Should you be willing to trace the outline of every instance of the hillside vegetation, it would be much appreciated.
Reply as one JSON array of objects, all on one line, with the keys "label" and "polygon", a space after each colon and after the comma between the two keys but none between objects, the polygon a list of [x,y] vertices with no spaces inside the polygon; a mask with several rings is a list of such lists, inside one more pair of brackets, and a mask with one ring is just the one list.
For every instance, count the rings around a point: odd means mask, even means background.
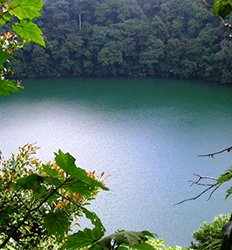
[{"label": "hillside vegetation", "polygon": [[227,83],[231,82],[232,76],[231,68],[232,64],[232,44],[229,37],[228,31],[226,31],[218,18],[213,17],[211,11],[198,1],[186,0],[76,0],[46,0],[42,16],[38,22],[42,29],[46,40],[46,48],[32,45],[28,45],[14,61],[16,77],[33,77],[37,78],[44,77],[75,76],[131,76],[135,77],[154,76],[161,76],[188,79],[200,79]]}]

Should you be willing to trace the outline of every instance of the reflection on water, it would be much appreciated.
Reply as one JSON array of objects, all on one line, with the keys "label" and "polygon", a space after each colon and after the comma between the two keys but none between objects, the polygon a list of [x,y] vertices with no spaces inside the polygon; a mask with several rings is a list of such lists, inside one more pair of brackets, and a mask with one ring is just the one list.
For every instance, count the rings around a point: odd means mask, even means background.
[{"label": "reflection on water", "polygon": [[173,204],[187,197],[193,196],[201,189],[197,188],[189,188],[188,180],[194,178],[192,173],[199,173],[216,176],[231,164],[230,154],[220,155],[214,159],[200,158],[195,157],[200,153],[205,153],[220,149],[232,144],[231,131],[232,115],[232,89],[224,86],[218,86],[194,82],[153,79],[85,79],[34,80],[27,82],[23,93],[0,99],[1,108],[0,113],[0,148],[6,154],[16,151],[17,147],[28,142],[36,142],[41,146],[40,155],[45,160],[53,158],[53,152],[59,150],[68,151],[76,157],[78,164],[90,170],[105,171],[108,176],[106,183],[112,191],[101,193],[92,207],[100,216],[109,232],[119,229],[142,230],[147,229],[154,232],[171,244],[188,245],[191,239],[191,233],[205,220],[211,220],[218,213],[230,212],[229,201],[224,201],[224,190],[219,190],[211,200],[206,202],[207,197],[178,206],[173,206]]}]

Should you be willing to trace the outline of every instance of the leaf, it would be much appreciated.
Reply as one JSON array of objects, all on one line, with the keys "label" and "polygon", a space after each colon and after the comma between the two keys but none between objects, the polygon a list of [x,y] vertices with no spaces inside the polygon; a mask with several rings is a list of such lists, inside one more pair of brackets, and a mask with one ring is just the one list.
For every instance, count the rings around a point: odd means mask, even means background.
[{"label": "leaf", "polygon": [[94,244],[97,239],[95,237],[93,230],[87,228],[82,231],[78,231],[78,232],[68,237],[67,240],[61,248],[61,250],[69,250],[74,249],[72,250],[77,250],[81,249],[85,247],[90,247]]},{"label": "leaf", "polygon": [[224,17],[230,14],[232,10],[232,4],[231,0],[215,0],[214,2],[213,9],[213,13],[218,16]]},{"label": "leaf", "polygon": [[61,240],[62,239],[63,239],[65,234],[70,230],[71,223],[67,214],[63,211],[56,211],[58,212],[46,214],[44,218],[44,225],[47,230],[49,235],[54,235]]},{"label": "leaf", "polygon": [[96,187],[93,187],[89,185],[74,179],[73,181],[70,181],[62,187],[68,191],[71,191],[73,193],[77,193],[83,195],[91,195],[95,188]]},{"label": "leaf", "polygon": [[115,242],[116,245],[121,244],[128,245],[126,246],[133,247],[142,243],[146,243],[144,242],[147,241],[147,238],[143,232],[122,231],[121,231],[118,232],[109,236],[105,237],[97,242],[95,242],[104,248],[102,249],[109,249],[110,246],[112,241]]},{"label": "leaf", "polygon": [[3,25],[7,23],[5,22],[9,22],[11,17],[9,13],[2,13],[0,16],[0,25]]},{"label": "leaf", "polygon": [[135,245],[133,248],[137,250],[152,250],[157,249],[152,246],[146,243],[140,243],[142,244]]},{"label": "leaf", "polygon": [[[25,189],[34,189],[43,182],[43,178],[40,176],[36,174],[32,174],[30,175],[19,179],[16,184],[22,188]],[[33,182],[33,186],[32,184]]]},{"label": "leaf", "polygon": [[101,182],[98,181],[88,176],[86,171],[80,168],[76,167],[75,162],[75,158],[68,153],[63,153],[60,149],[55,155],[55,159],[56,163],[60,168],[64,170],[64,172],[71,176],[72,177],[87,184],[93,188],[98,187],[102,188],[104,190],[108,190],[108,188],[104,187]]},{"label": "leaf", "polygon": [[59,174],[57,170],[51,168],[51,167],[48,163],[47,165],[43,165],[42,167],[42,171],[48,175],[54,177],[59,177]]},{"label": "leaf", "polygon": [[88,218],[94,226],[95,226],[93,230],[95,235],[95,238],[99,239],[104,236],[105,230],[105,229],[100,219],[96,214],[97,213],[91,212],[85,208],[82,208],[82,210],[85,214],[86,218]]},{"label": "leaf", "polygon": [[224,183],[232,179],[232,169],[227,170],[225,173],[224,173],[217,179],[217,183],[220,184]]},{"label": "leaf", "polygon": [[232,193],[232,187],[230,187],[227,191],[226,198],[225,196],[226,200]]},{"label": "leaf", "polygon": [[28,20],[23,20],[19,23],[17,23],[13,25],[13,31],[24,40],[27,42],[33,42],[45,47],[45,42],[42,36],[42,33],[39,27],[34,23]]},{"label": "leaf", "polygon": [[41,185],[44,181],[43,177],[40,176],[36,174],[31,174],[31,175],[21,178],[16,182],[15,188],[16,190],[20,190],[21,188],[27,190],[31,190],[33,191],[35,195],[34,198],[39,199],[45,195],[48,191],[45,186]]},{"label": "leaf", "polygon": [[[92,249],[90,248],[104,235],[105,229],[101,222],[101,221],[95,213],[88,210],[84,208],[82,208],[82,210],[85,214],[86,216],[92,223],[95,227],[92,229],[87,228],[82,231],[78,231],[78,232],[68,237],[66,242],[61,249],[72,249],[76,250],[81,249],[85,247],[88,247],[88,249]],[[93,248],[96,249],[98,248]]]},{"label": "leaf", "polygon": [[2,64],[6,62],[6,61],[12,57],[12,55],[11,55],[5,51],[1,50],[0,51],[0,64]]},{"label": "leaf", "polygon": [[22,87],[15,84],[16,83],[12,80],[0,80],[0,95],[9,96],[9,95],[12,91],[12,93],[18,92],[21,88],[22,90]]},{"label": "leaf", "polygon": [[10,13],[10,14],[15,16],[19,19],[21,20],[25,19],[29,19],[31,20],[35,18],[41,16],[40,11],[42,8],[44,3],[40,0],[13,0],[11,4],[9,5]]}]

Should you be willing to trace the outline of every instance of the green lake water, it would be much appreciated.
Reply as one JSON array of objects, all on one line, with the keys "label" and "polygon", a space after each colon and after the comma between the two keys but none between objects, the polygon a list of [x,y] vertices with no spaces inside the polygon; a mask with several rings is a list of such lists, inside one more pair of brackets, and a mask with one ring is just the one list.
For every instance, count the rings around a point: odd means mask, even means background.
[{"label": "green lake water", "polygon": [[174,204],[186,198],[192,197],[201,191],[200,187],[190,187],[188,180],[194,179],[193,173],[216,176],[232,164],[231,153],[220,155],[213,159],[196,157],[198,154],[214,152],[228,146],[232,145],[232,88],[196,82],[191,82],[163,79],[72,79],[26,80],[25,89],[21,94],[15,94],[8,98],[0,97],[0,148],[5,155],[17,151],[17,147],[29,142],[36,142],[41,147],[39,154],[43,160],[53,159],[53,153],[59,149],[70,152],[77,159],[77,163],[88,170],[105,171],[108,177],[106,182],[111,191],[101,193],[92,205],[92,209],[98,213],[109,233],[119,229],[134,230],[149,230],[155,233],[172,245],[177,244],[187,246],[191,240],[191,233],[198,228],[203,221],[210,221],[218,213],[231,212],[231,200],[224,200],[225,189],[218,190],[209,202],[205,196],[195,201],[176,206]]}]

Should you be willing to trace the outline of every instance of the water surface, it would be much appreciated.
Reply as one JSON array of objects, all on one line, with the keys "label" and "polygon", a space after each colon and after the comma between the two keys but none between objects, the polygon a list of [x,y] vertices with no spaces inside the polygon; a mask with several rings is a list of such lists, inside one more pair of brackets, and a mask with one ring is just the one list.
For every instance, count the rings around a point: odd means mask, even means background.
[{"label": "water surface", "polygon": [[216,176],[231,165],[231,154],[218,155],[215,159],[197,158],[198,154],[211,152],[232,145],[231,127],[232,121],[232,88],[202,83],[160,79],[86,79],[28,80],[25,84],[25,90],[20,94],[13,95],[9,98],[0,97],[0,148],[7,156],[11,152],[16,152],[17,147],[29,142],[37,142],[41,149],[39,153],[42,159],[49,160],[53,158],[53,153],[59,149],[69,152],[75,156],[79,165],[89,170],[105,171],[108,177],[106,181],[111,191],[101,193],[92,207],[100,216],[109,233],[113,232],[118,229],[135,230],[142,230],[147,229],[155,233],[172,245],[177,244],[187,246],[191,240],[191,233],[198,228],[203,221],[211,221],[216,214],[231,211],[230,200],[224,201],[224,190],[218,191],[210,201],[206,201],[207,197],[178,206],[173,206],[176,202],[193,196],[200,192],[200,188],[190,188],[188,180],[193,179],[193,173]]}]

